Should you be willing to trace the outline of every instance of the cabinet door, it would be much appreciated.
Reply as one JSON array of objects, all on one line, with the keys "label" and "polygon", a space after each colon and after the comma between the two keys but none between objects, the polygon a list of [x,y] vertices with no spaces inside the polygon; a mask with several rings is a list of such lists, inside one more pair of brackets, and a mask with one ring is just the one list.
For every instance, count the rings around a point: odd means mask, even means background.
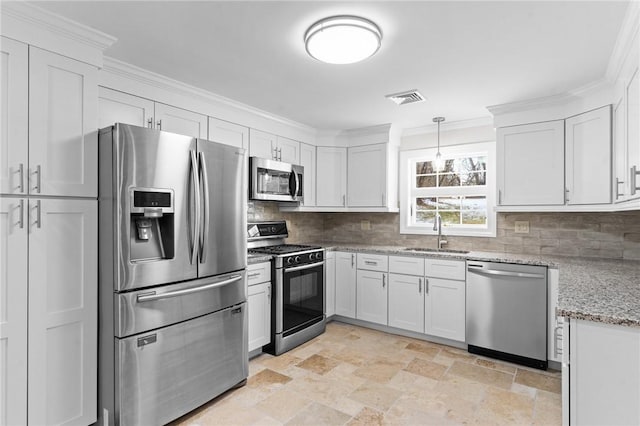
[{"label": "cabinet door", "polygon": [[356,280],[355,253],[339,252],[335,252],[335,285],[336,289],[335,298],[335,314],[351,318],[356,318]]},{"label": "cabinet door", "polygon": [[208,139],[216,142],[241,148],[248,149],[249,145],[249,128],[233,123],[210,117],[208,119]]},{"label": "cabinet door", "polygon": [[564,172],[564,120],[500,128],[497,131],[497,167],[498,205],[563,205],[565,201]]},{"label": "cabinet door", "polygon": [[393,274],[389,274],[389,301],[388,306],[389,312],[388,325],[390,326],[422,333],[424,332],[424,298],[423,294],[424,278],[420,276],[416,276]]},{"label": "cabinet door", "polygon": [[29,398],[28,415],[30,424],[90,424],[96,421],[97,405],[97,234],[97,200],[77,200],[31,199],[29,203],[29,333],[28,340],[29,348],[28,361],[29,367],[28,390]]},{"label": "cabinet door", "polygon": [[388,279],[387,273],[378,272],[363,270],[357,270],[357,292],[356,299],[357,303],[356,318],[380,324],[387,325],[388,291],[387,283]]},{"label": "cabinet door", "polygon": [[640,78],[638,68],[636,68],[632,77],[626,87],[625,93],[626,103],[626,124],[627,132],[626,137],[628,161],[628,171],[630,178],[630,182],[633,187],[630,187],[630,193],[633,198],[640,196],[640,191],[635,188],[640,187],[640,180],[637,175],[631,176],[631,168],[635,166],[636,170],[640,172]]},{"label": "cabinet door", "polygon": [[250,352],[270,343],[271,323],[271,285],[269,282],[250,286],[248,288],[248,349]]},{"label": "cabinet door", "polygon": [[29,157],[30,193],[48,195],[97,197],[98,156],[97,151],[97,68],[38,48],[30,47],[29,84]]},{"label": "cabinet door", "polygon": [[625,105],[624,98],[620,98],[614,105],[613,112],[613,132],[614,160],[614,174],[615,178],[612,187],[614,201],[622,201],[627,198],[628,193],[628,179],[627,156],[625,117]]},{"label": "cabinet door", "polygon": [[426,284],[425,305],[425,332],[426,334],[463,342],[465,341],[465,282],[433,278],[427,278]]},{"label": "cabinet door", "polygon": [[164,104],[159,103],[155,103],[155,117],[156,123],[155,128],[161,130],[192,137],[206,139],[207,137],[207,117],[201,114]]},{"label": "cabinet door", "polygon": [[302,143],[300,143],[300,165],[304,167],[304,180],[303,184],[304,202],[300,205],[307,206],[316,206],[316,147]]},{"label": "cabinet door", "polygon": [[336,277],[335,252],[328,252],[325,261],[325,277],[326,291],[325,312],[327,319],[335,314],[336,296]]},{"label": "cabinet door", "polygon": [[3,131],[0,131],[0,193],[9,194],[27,194],[28,180],[28,121],[28,45],[1,36],[0,57],[0,127]]},{"label": "cabinet door", "polygon": [[250,129],[249,134],[249,148],[250,156],[252,156],[269,159],[277,159],[276,147],[277,143],[276,136],[271,134],[254,129]]},{"label": "cabinet door", "polygon": [[27,296],[28,287],[27,201],[23,199],[4,199],[0,200],[0,280],[0,375],[2,384],[0,386],[0,425],[25,425],[27,420]]},{"label": "cabinet door", "polygon": [[286,138],[278,136],[277,140],[278,160],[284,162],[297,165],[300,164],[300,142]]},{"label": "cabinet door", "polygon": [[351,207],[374,207],[385,206],[386,202],[386,183],[387,179],[386,160],[387,144],[378,144],[374,145],[348,148],[348,161],[347,165],[348,175],[348,200],[347,205]]},{"label": "cabinet door", "polygon": [[575,205],[586,204],[611,204],[611,108],[610,105],[569,118],[565,121],[565,163],[567,192],[566,197],[567,204]]},{"label": "cabinet door", "polygon": [[317,206],[330,207],[346,207],[347,173],[347,157],[346,148],[336,147],[317,147],[316,153],[317,159],[316,202]]},{"label": "cabinet door", "polygon": [[115,123],[121,123],[150,128],[154,127],[154,102],[150,100],[125,93],[102,87],[98,88],[98,128],[102,128],[111,126]]},{"label": "cabinet door", "polygon": [[556,316],[556,309],[558,301],[559,281],[559,273],[558,269],[548,269],[548,340],[548,360],[555,361],[559,363],[562,362],[563,338],[563,319]]}]

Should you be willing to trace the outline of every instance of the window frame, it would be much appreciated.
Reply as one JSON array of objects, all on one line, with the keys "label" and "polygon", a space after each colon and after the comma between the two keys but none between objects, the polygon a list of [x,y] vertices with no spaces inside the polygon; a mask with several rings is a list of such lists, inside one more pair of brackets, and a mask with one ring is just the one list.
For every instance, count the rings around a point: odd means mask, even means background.
[{"label": "window frame", "polygon": [[485,186],[469,186],[449,187],[415,188],[415,163],[421,161],[434,161],[437,152],[436,148],[401,151],[399,158],[399,190],[400,234],[437,235],[437,231],[433,231],[432,225],[419,225],[412,222],[412,213],[415,213],[415,197],[433,197],[486,195],[487,213],[487,227],[478,228],[472,225],[448,226],[442,228],[442,234],[456,236],[496,237],[497,232],[496,221],[496,145],[495,141],[473,143],[441,147],[440,151],[445,158],[453,157],[486,155],[487,159]]}]

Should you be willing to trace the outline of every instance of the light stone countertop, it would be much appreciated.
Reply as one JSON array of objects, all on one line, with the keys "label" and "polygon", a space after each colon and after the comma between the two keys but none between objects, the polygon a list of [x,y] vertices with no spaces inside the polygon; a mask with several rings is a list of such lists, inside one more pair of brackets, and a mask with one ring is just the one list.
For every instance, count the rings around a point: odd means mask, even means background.
[{"label": "light stone countertop", "polygon": [[328,250],[339,251],[377,253],[381,254],[499,262],[545,266],[559,270],[559,292],[557,314],[565,317],[619,325],[640,327],[640,261],[611,259],[526,255],[492,252],[470,252],[466,254],[457,253],[409,251],[402,247],[333,243],[314,243]]}]

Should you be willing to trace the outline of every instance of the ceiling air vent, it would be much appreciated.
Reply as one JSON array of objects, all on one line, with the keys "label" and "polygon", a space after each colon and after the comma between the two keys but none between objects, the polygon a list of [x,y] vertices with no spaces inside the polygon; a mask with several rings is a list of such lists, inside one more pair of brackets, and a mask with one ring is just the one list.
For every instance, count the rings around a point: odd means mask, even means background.
[{"label": "ceiling air vent", "polygon": [[386,95],[386,97],[394,102],[398,105],[404,105],[419,102],[423,102],[426,98],[422,95],[416,90],[412,90],[394,94]]}]

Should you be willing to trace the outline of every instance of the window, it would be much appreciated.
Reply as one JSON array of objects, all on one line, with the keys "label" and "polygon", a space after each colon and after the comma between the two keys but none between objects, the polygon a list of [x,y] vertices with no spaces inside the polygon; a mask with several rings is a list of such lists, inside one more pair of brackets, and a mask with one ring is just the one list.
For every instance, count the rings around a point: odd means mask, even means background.
[{"label": "window", "polygon": [[443,232],[449,235],[495,236],[494,188],[495,152],[495,143],[486,143],[452,146],[441,148],[441,153],[444,159],[444,168],[440,171],[435,171],[435,161],[436,149],[429,149],[401,152],[400,161],[401,233],[418,234],[434,234],[433,226],[436,215],[441,215]]}]

